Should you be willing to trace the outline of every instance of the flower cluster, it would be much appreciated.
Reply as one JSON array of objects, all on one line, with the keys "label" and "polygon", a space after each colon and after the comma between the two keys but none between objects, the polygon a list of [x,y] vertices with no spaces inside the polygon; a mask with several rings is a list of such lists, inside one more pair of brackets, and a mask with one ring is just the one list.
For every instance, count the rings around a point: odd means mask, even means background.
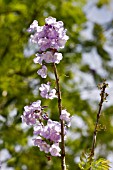
[{"label": "flower cluster", "polygon": [[26,106],[24,107],[24,111],[23,116],[21,116],[24,123],[25,121],[27,125],[32,125],[36,124],[37,119],[40,119],[40,117],[42,113],[41,101],[39,100],[35,102],[33,102],[30,106]]},{"label": "flower cluster", "polygon": [[37,21],[35,19],[28,30],[28,32],[32,33],[31,38],[30,36],[30,41],[33,43],[37,44],[39,53],[36,54],[36,58],[34,58],[34,63],[39,63],[37,64],[43,65],[42,68],[37,71],[38,75],[39,75],[43,78],[46,78],[47,76],[47,67],[43,64],[50,63],[54,63],[58,64],[62,59],[63,58],[62,54],[57,51],[61,48],[64,48],[64,46],[67,40],[68,40],[68,36],[66,34],[66,29],[64,29],[62,20],[57,22],[55,18],[51,17],[49,17],[45,19],[45,25],[43,26],[39,26]]},{"label": "flower cluster", "polygon": [[37,44],[39,47],[39,51],[42,52],[46,51],[48,49],[52,49],[50,48],[58,50],[60,48],[64,48],[64,46],[67,40],[68,40],[68,36],[66,34],[66,29],[64,29],[63,24],[63,22],[62,21],[58,21],[57,23],[56,18],[50,17],[49,17],[45,19],[45,25],[43,26],[38,26],[38,22],[36,20],[31,24],[29,30],[28,28],[28,32],[34,33],[31,36],[31,40],[32,42]]},{"label": "flower cluster", "polygon": [[[42,78],[46,78],[47,76],[47,64],[52,63],[58,64],[62,59],[62,54],[58,52],[59,49],[64,47],[65,44],[68,39],[68,37],[66,34],[66,29],[64,29],[62,20],[57,22],[55,18],[49,17],[45,19],[45,25],[43,26],[39,26],[37,21],[36,20],[31,24],[29,30],[28,28],[28,32],[32,33],[30,40],[38,45],[38,53],[36,54],[36,58],[33,59],[34,63],[37,63],[41,65],[41,67],[37,72]],[[40,151],[44,151],[44,152],[53,156],[60,156],[60,152],[61,150],[59,146],[59,144],[61,141],[61,123],[56,121],[52,121],[44,110],[45,110],[45,106],[41,106],[41,100],[37,100],[37,101],[32,103],[31,105],[27,106],[24,107],[24,111],[22,117],[23,122],[26,122],[27,125],[33,125],[33,133],[35,137],[34,136],[33,142],[34,140],[34,145],[39,147]],[[39,88],[40,94],[42,98],[49,99],[53,100],[51,99],[57,98],[56,91],[56,89],[51,89],[50,84],[50,82],[47,82],[47,84],[42,84]],[[60,117],[60,120],[65,122],[64,131],[64,137],[66,134],[66,129],[69,124],[70,120],[70,115],[66,110],[62,110]]]},{"label": "flower cluster", "polygon": [[[27,125],[33,125],[34,132],[33,130],[33,132],[36,137],[36,138],[33,139],[34,143],[34,145],[39,147],[40,151],[44,151],[45,153],[49,153],[53,156],[60,156],[60,153],[59,153],[61,149],[60,150],[59,144],[61,141],[61,125],[60,123],[56,121],[52,121],[52,120],[48,118],[48,114],[45,112],[44,111],[44,107],[41,106],[41,101],[39,100],[35,102],[34,102],[29,106],[25,106],[24,109],[25,110],[22,116],[22,119],[24,123],[25,121]],[[68,122],[70,118],[70,114],[65,110],[62,110],[62,112],[60,118],[60,119],[66,121],[64,122]],[[65,128],[65,133],[64,133],[66,136],[66,127]]]},{"label": "flower cluster", "polygon": [[61,59],[62,61],[62,57],[63,58],[61,53],[55,52],[51,50],[51,51],[44,52],[40,54],[37,53],[36,56],[35,60],[34,58],[34,63],[39,63],[41,66],[43,61],[46,63],[57,63],[57,65],[60,61]]},{"label": "flower cluster", "polygon": [[51,90],[50,87],[50,83],[49,82],[46,84],[41,84],[41,87],[39,87],[40,92],[41,91],[40,95],[44,98],[48,99],[52,99],[56,97],[57,97],[56,94],[56,90],[54,89]]}]

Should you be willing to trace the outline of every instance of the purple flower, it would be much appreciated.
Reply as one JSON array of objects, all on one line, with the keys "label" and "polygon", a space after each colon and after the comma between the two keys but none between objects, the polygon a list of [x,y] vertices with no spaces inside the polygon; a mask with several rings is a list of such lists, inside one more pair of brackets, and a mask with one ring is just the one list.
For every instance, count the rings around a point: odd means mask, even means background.
[{"label": "purple flower", "polygon": [[45,62],[48,63],[53,63],[53,53],[50,51],[46,51],[48,52],[44,53],[43,57]]},{"label": "purple flower", "polygon": [[55,54],[54,52],[54,62],[58,64],[60,61],[61,59],[62,61],[62,53],[60,53],[56,52]]},{"label": "purple flower", "polygon": [[52,121],[51,119],[48,119],[47,126],[51,128],[52,130],[54,127],[54,130],[60,133],[61,131],[61,124],[60,123],[56,121]]},{"label": "purple flower", "polygon": [[38,57],[34,58],[33,62],[34,60],[34,63],[40,63],[38,64],[42,65],[42,62],[45,61],[47,63],[57,63],[57,65],[60,61],[61,59],[62,61],[63,56],[62,58],[62,53],[55,52],[54,55],[52,51],[48,51],[46,52],[45,52],[41,54],[36,54],[36,56]]},{"label": "purple flower", "polygon": [[44,98],[48,99],[52,99],[57,97],[56,94],[56,90],[54,89],[51,90],[50,87],[50,83],[49,82],[46,84],[41,84],[41,87],[38,89],[41,91],[40,95]]},{"label": "purple flower", "polygon": [[53,144],[50,148],[49,151],[52,156],[60,156],[60,153],[59,153],[61,150],[58,143]]},{"label": "purple flower", "polygon": [[39,75],[43,78],[46,78],[47,76],[47,68],[44,64],[42,67],[42,69],[40,69],[37,71],[38,75]]},{"label": "purple flower", "polygon": [[38,25],[38,23],[35,19],[32,24],[31,24],[29,29],[26,31],[31,32],[37,31]]},{"label": "purple flower", "polygon": [[34,21],[32,25],[31,23],[29,30],[28,28],[29,32],[35,31],[34,32],[33,36],[32,34],[30,38],[30,39],[32,42],[37,44],[39,48],[39,52],[43,52],[47,50],[48,49],[55,49],[57,50],[61,48],[64,48],[64,46],[66,42],[69,38],[66,34],[66,30],[67,31],[63,26],[63,22],[62,21],[58,21],[57,23],[56,18],[50,17],[49,17],[45,19],[45,25],[40,27],[38,26],[38,22]]},{"label": "purple flower", "polygon": [[55,121],[53,121],[49,119],[47,125],[44,127],[43,128],[41,131],[40,135],[45,138],[48,139],[49,139],[54,142],[57,143],[61,141],[61,136],[60,135],[61,131],[61,127],[60,123],[59,123]]},{"label": "purple flower", "polygon": [[53,130],[51,130],[50,140],[56,143],[61,141],[61,138],[60,133],[57,132]]},{"label": "purple flower", "polygon": [[35,147],[36,146],[40,146],[42,142],[42,138],[39,136],[37,138],[33,139]]},{"label": "purple flower", "polygon": [[69,114],[66,110],[62,110],[60,117],[61,120],[65,120],[64,121],[69,124],[68,125],[69,127],[70,119],[70,112]]},{"label": "purple flower", "polygon": [[27,125],[31,125],[36,124],[36,120],[34,115],[33,117],[33,114],[29,114],[29,117],[26,113],[25,111],[21,117],[23,122],[26,122]]},{"label": "purple flower", "polygon": [[53,55],[53,52],[49,51],[48,50],[45,54],[44,52],[43,59],[46,63],[57,63],[57,65],[60,61],[61,59],[62,61],[62,54],[57,52],[56,51]]},{"label": "purple flower", "polygon": [[24,109],[26,111],[24,111],[22,116],[21,117],[23,122],[26,122],[27,125],[32,125],[36,123],[35,113],[34,112],[32,106],[25,106]]},{"label": "purple flower", "polygon": [[25,122],[26,122],[27,125],[32,125],[36,124],[37,120],[40,116],[42,107],[41,107],[40,103],[41,105],[41,101],[39,100],[35,102],[34,102],[29,106],[25,106],[24,109],[23,115],[20,117],[22,117],[22,121]]},{"label": "purple flower", "polygon": [[56,22],[56,18],[54,18],[50,16],[51,17],[49,17],[45,19],[45,23],[52,26],[55,26],[55,28],[60,29],[58,28],[63,28],[63,24],[64,25],[62,21],[60,21]]},{"label": "purple flower", "polygon": [[69,36],[63,36],[63,38],[59,38],[58,42],[58,46],[60,46],[60,48],[64,48],[66,41],[67,43],[68,37]]},{"label": "purple flower", "polygon": [[40,38],[38,41],[38,44],[40,48],[39,52],[45,51],[50,48],[51,44],[51,40],[45,37],[44,38]]},{"label": "purple flower", "polygon": [[37,101],[32,103],[31,105],[35,111],[36,110],[41,111],[41,107],[42,109],[41,104],[41,100],[37,100]]},{"label": "purple flower", "polygon": [[38,137],[32,140],[34,140],[34,145],[39,147],[40,151],[45,151],[43,152],[48,153],[50,148],[50,145],[48,144],[44,141],[43,141],[41,137]]},{"label": "purple flower", "polygon": [[39,125],[34,126],[34,130],[33,134],[36,135],[40,135],[43,130],[43,126],[41,124],[37,124]]},{"label": "purple flower", "polygon": [[44,141],[42,141],[41,145],[39,147],[40,151],[44,151],[45,153],[49,153],[50,145],[48,144]]},{"label": "purple flower", "polygon": [[47,139],[50,139],[50,135],[51,131],[50,127],[46,126],[45,126],[41,132],[40,136],[41,135],[43,137]]},{"label": "purple flower", "polygon": [[34,63],[40,63],[38,64],[42,65],[42,62],[44,58],[43,59],[43,54],[36,54],[36,58],[33,59]]},{"label": "purple flower", "polygon": [[51,119],[48,119],[48,121],[47,125],[50,130],[49,129],[50,133],[49,140],[50,138],[50,140],[55,142],[56,143],[61,141],[61,135],[60,137],[61,129],[61,124],[60,123],[56,121],[52,121]]},{"label": "purple flower", "polygon": [[49,17],[45,19],[45,23],[49,25],[52,25],[56,23],[56,18],[54,18],[50,16],[51,17]]}]

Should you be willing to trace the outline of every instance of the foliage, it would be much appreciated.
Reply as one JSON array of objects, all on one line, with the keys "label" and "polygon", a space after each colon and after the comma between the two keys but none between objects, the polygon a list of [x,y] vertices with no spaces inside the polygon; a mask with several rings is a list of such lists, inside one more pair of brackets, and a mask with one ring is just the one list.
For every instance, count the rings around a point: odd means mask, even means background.
[{"label": "foliage", "polygon": [[80,161],[79,166],[81,170],[89,170],[91,167],[91,170],[109,170],[110,166],[109,167],[110,162],[108,160],[101,158],[97,159],[99,160],[94,160],[94,158],[91,158],[89,154],[89,153],[82,152],[82,154],[80,158]]},{"label": "foliage", "polygon": [[[81,34],[82,30],[85,30],[87,26],[87,19],[82,7],[86,4],[85,0],[69,0],[71,1],[61,0],[56,1],[54,0],[19,0],[0,0],[0,40],[1,38],[0,47],[0,137],[0,150],[7,149],[10,155],[10,158],[3,158],[3,154],[1,157],[8,167],[12,167],[16,170],[41,170],[39,169],[48,170],[56,170],[60,169],[60,160],[55,158],[48,161],[47,157],[43,153],[39,152],[38,147],[33,147],[30,143],[32,135],[33,136],[31,128],[23,127],[21,121],[21,116],[23,112],[23,106],[31,104],[29,103],[40,99],[39,93],[37,88],[42,81],[43,80],[38,78],[36,71],[38,70],[38,66],[34,65],[32,61],[34,57],[33,52],[31,56],[24,56],[26,47],[28,50],[28,39],[29,35],[26,30],[32,22],[35,19],[39,21],[39,25],[43,25],[44,19],[48,16],[52,16],[63,21],[68,34],[70,38],[66,46],[62,51],[64,59],[58,66],[58,71],[60,75],[60,79],[63,103],[63,109],[67,109],[71,115],[75,115],[76,123],[78,117],[83,122],[83,126],[73,126],[70,131],[71,135],[67,140],[66,147],[67,152],[66,157],[67,166],[69,170],[74,169],[79,170],[77,158],[78,158],[83,150],[91,147],[92,136],[94,128],[94,123],[96,119],[97,107],[98,102],[94,102],[93,105],[87,100],[81,97],[87,89],[87,91],[91,97],[92,91],[98,83],[104,78],[111,81],[113,72],[112,65],[110,65],[112,59],[108,52],[104,47],[105,42],[107,41],[105,35],[105,30],[109,31],[112,27],[112,22],[101,25],[93,22],[93,30],[92,28],[93,39],[89,39]],[[109,152],[113,150],[112,139],[113,134],[112,115],[113,106],[106,107],[103,111],[100,123],[102,127],[106,127],[106,129],[98,132],[97,142],[97,146],[99,154],[96,155],[97,159],[93,165],[95,167],[101,162],[105,163],[106,167],[108,163],[104,159],[98,160],[99,157],[107,158]],[[103,70],[108,74],[104,75],[99,74],[98,70],[94,69],[88,64],[83,62],[83,52],[88,54],[94,49],[95,49],[100,58]],[[51,110],[51,117],[53,120],[57,120],[57,111],[56,100],[45,103],[43,100],[43,105],[48,105]],[[86,76],[92,77],[94,83],[93,86],[83,80]],[[51,66],[50,65],[48,81],[52,78]],[[100,7],[104,4],[103,1],[98,1],[101,3]],[[92,98],[95,98],[95,93]],[[94,56],[90,59],[92,60]]]}]

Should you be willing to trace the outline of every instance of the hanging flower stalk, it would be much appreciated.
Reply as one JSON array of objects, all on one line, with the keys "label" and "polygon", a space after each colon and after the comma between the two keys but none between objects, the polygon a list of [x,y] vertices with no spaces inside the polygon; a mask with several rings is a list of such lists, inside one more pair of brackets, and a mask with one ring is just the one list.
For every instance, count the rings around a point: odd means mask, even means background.
[{"label": "hanging flower stalk", "polygon": [[57,52],[60,51],[58,50],[64,48],[65,44],[68,39],[68,37],[66,34],[66,29],[64,29],[62,20],[57,22],[55,18],[51,17],[49,17],[45,19],[45,25],[43,26],[39,26],[37,21],[35,19],[28,30],[28,32],[32,33],[31,37],[30,38],[31,42],[37,44],[38,48],[36,56],[33,61],[37,64],[40,64],[41,68],[37,71],[38,75],[45,79],[47,76],[47,65],[50,63],[54,64],[53,65],[53,69],[56,81],[56,88],[52,89],[51,87],[51,83],[47,82],[46,84],[42,84],[39,88],[40,94],[42,98],[49,99],[51,100],[55,98],[58,98],[59,121],[60,122],[51,120],[48,115],[45,111],[45,107],[41,105],[41,100],[38,100],[30,105],[24,107],[24,112],[22,116],[22,120],[28,125],[33,125],[33,132],[35,136],[33,140],[34,141],[34,145],[39,147],[40,151],[43,151],[50,156],[56,156],[61,157],[61,168],[62,170],[66,170],[65,155],[65,142],[64,138],[66,135],[66,131],[68,124],[69,126],[70,119],[70,115],[66,110],[62,110],[62,102],[60,86],[59,78],[57,70],[56,64],[59,64],[63,57],[61,53]]}]

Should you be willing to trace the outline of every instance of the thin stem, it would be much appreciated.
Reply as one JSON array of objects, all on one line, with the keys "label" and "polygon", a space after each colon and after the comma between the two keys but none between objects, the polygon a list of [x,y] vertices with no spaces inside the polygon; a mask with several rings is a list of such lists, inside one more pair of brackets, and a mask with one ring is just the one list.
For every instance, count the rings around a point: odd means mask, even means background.
[{"label": "thin stem", "polygon": [[[66,170],[65,157],[65,149],[64,134],[64,121],[62,120],[60,120],[61,124],[61,168],[62,170]],[[55,76],[57,89],[58,97],[58,102],[59,116],[61,115],[62,107],[62,105],[61,92],[60,87],[59,78],[57,70],[55,63],[53,63],[54,72]]]},{"label": "thin stem", "polygon": [[[107,83],[103,82],[101,86],[99,88],[101,89],[101,93],[100,94],[101,98],[99,103],[99,107],[96,120],[95,127],[93,135],[92,147],[90,153],[90,158],[92,159],[94,156],[94,152],[96,144],[96,142],[98,127],[99,121],[101,114],[102,107],[103,103],[106,99],[106,98],[108,95],[109,94],[105,93],[105,90],[108,85]],[[92,168],[88,169],[91,170],[91,169]]]}]

